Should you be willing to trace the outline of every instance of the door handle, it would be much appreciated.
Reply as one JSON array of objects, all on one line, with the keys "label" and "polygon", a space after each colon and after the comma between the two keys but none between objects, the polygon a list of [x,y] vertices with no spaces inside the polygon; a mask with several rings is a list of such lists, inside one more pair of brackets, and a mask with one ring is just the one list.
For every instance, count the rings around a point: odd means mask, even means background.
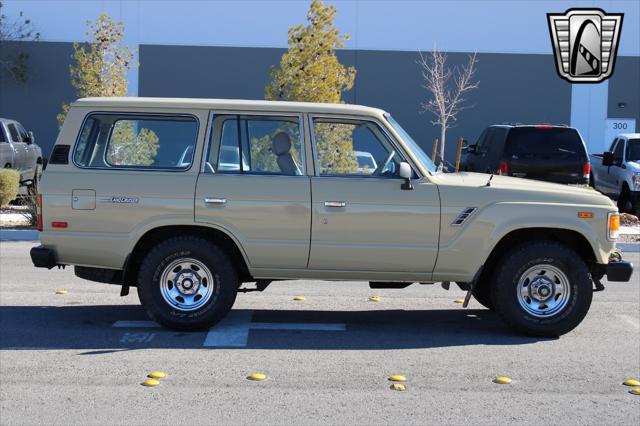
[{"label": "door handle", "polygon": [[227,202],[226,198],[205,198],[204,200],[205,204],[210,205],[225,205]]},{"label": "door handle", "polygon": [[340,208],[341,208],[346,206],[346,202],[342,201],[325,201],[324,204],[325,207]]}]

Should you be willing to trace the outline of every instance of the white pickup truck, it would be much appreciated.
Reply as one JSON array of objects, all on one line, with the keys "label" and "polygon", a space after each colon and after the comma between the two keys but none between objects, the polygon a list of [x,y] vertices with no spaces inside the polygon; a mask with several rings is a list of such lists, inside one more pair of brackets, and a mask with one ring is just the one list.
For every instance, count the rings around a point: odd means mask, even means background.
[{"label": "white pickup truck", "polygon": [[590,183],[594,188],[618,201],[618,207],[621,212],[628,212],[638,214],[640,210],[640,132],[631,134],[621,134],[616,136],[607,152],[591,155],[591,170]]}]

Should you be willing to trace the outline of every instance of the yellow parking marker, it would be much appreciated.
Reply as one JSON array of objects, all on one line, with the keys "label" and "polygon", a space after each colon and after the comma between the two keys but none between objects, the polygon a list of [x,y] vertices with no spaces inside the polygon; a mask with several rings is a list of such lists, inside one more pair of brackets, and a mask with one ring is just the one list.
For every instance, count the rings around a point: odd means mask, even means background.
[{"label": "yellow parking marker", "polygon": [[389,377],[388,380],[395,382],[404,382],[407,380],[405,376],[401,375],[393,375]]},{"label": "yellow parking marker", "polygon": [[404,391],[406,390],[406,386],[404,384],[398,383],[393,383],[392,385],[391,383],[390,389],[398,391]]},{"label": "yellow parking marker", "polygon": [[629,389],[629,393],[637,395],[640,395],[640,388],[634,388],[630,390]]},{"label": "yellow parking marker", "polygon": [[58,295],[63,295],[67,293],[67,290],[58,290],[54,293]]},{"label": "yellow parking marker", "polygon": [[457,303],[464,303],[464,299],[456,299],[452,302]]},{"label": "yellow parking marker", "polygon": [[306,300],[304,296],[296,296],[292,299],[295,301],[302,301]]},{"label": "yellow parking marker", "polygon": [[639,381],[635,379],[628,379],[623,382],[623,385],[628,386],[640,386],[640,381]]},{"label": "yellow parking marker", "polygon": [[248,380],[257,381],[261,381],[266,379],[267,377],[265,374],[261,373],[253,373],[248,376],[247,377]]},{"label": "yellow parking marker", "polygon": [[148,379],[141,383],[141,385],[148,387],[152,387],[160,385],[160,383],[158,380],[152,379]]},{"label": "yellow parking marker", "polygon": [[373,296],[369,298],[369,301],[374,302],[380,302],[381,300],[382,299],[378,296]]},{"label": "yellow parking marker", "polygon": [[508,384],[512,382],[512,381],[509,377],[501,376],[497,376],[493,381],[494,383],[501,384]]},{"label": "yellow parking marker", "polygon": [[148,374],[147,377],[154,379],[156,379],[165,378],[166,374],[163,372],[159,371],[155,371]]}]

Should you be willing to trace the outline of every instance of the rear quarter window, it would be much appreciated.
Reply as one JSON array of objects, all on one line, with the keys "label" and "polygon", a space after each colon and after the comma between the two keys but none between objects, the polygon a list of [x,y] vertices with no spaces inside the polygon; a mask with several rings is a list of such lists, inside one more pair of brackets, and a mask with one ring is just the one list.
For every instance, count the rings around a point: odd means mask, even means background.
[{"label": "rear quarter window", "polygon": [[557,127],[549,128],[523,127],[510,128],[505,149],[505,153],[508,157],[515,156],[558,156],[575,155],[582,159],[587,157],[586,149],[577,131],[571,128],[561,128]]},{"label": "rear quarter window", "polygon": [[79,134],[74,153],[74,162],[78,167],[98,168],[172,169],[183,170],[190,168],[193,161],[193,155],[198,133],[198,121],[194,116],[171,115],[119,114],[94,113],[87,117]]}]

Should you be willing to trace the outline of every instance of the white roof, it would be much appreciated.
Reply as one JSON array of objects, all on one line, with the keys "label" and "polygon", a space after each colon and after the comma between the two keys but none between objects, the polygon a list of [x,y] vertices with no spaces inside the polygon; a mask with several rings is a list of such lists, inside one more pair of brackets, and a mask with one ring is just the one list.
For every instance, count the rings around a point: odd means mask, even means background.
[{"label": "white roof", "polygon": [[203,108],[208,109],[231,110],[298,112],[337,113],[358,115],[379,116],[385,112],[380,109],[358,105],[346,104],[277,101],[229,99],[176,98],[133,97],[97,97],[93,98],[81,98],[74,102],[73,106],[108,107],[147,107],[196,109]]},{"label": "white roof", "polygon": [[640,138],[640,133],[622,133],[624,134],[619,134],[615,136],[618,138],[632,139],[636,139]]}]

